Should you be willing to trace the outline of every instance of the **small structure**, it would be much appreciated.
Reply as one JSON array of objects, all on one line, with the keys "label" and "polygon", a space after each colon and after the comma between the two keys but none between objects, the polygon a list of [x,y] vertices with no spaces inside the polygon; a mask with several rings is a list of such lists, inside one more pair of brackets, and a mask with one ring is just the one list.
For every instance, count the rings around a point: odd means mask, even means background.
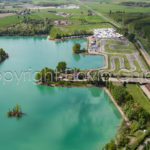
[{"label": "small structure", "polygon": [[95,52],[97,48],[96,39],[94,36],[91,36],[89,39],[89,48],[90,52]]},{"label": "small structure", "polygon": [[59,16],[66,17],[70,15],[64,12],[58,12],[60,13],[55,14]]},{"label": "small structure", "polygon": [[68,21],[64,20],[56,20],[55,19],[54,24],[58,26],[59,25],[68,25],[69,24]]},{"label": "small structure", "polygon": [[31,14],[30,8],[29,10],[25,10],[17,12],[17,15],[22,15]]},{"label": "small structure", "polygon": [[60,80],[69,79],[73,80],[71,79],[73,79],[73,75],[71,74],[69,74],[61,73],[59,77]]},{"label": "small structure", "polygon": [[88,16],[90,16],[94,15],[94,12],[90,10],[88,10]]}]

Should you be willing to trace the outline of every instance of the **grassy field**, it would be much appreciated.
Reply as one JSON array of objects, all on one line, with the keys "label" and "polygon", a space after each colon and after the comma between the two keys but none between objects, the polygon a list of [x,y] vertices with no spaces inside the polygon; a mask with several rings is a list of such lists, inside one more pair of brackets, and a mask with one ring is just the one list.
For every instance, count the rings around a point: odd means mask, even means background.
[{"label": "grassy field", "polygon": [[23,17],[22,15],[19,19],[17,15],[12,15],[14,16],[9,16],[2,18],[0,18],[0,27],[7,27],[7,26],[19,23],[21,20],[22,22]]},{"label": "grassy field", "polygon": [[77,30],[82,30],[91,31],[96,28],[106,28],[113,27],[109,24],[105,23],[101,23],[97,24],[74,24],[66,26],[54,26],[54,28],[57,32],[58,30],[58,33],[65,34],[69,34]]},{"label": "grassy field", "polygon": [[133,99],[137,101],[146,111],[150,113],[150,101],[144,94],[142,90],[138,85],[134,84],[128,84],[127,87],[128,92],[133,96]]},{"label": "grassy field", "polygon": [[117,3],[107,3],[91,2],[85,2],[85,4],[89,6],[95,10],[101,13],[108,13],[111,11],[109,10],[114,11],[119,11],[132,12],[136,12],[141,13],[139,12],[145,13],[149,12],[150,8],[138,7],[130,6],[126,6],[120,5]]},{"label": "grassy field", "polygon": [[[107,44],[105,46],[105,51],[111,53],[120,53],[131,54],[132,52],[127,50],[127,49],[131,50],[129,49],[133,50],[137,50],[136,49],[132,43],[130,41],[128,46],[125,46],[123,42],[119,41],[109,40],[107,40]],[[111,50],[110,47],[111,44],[114,44],[114,49],[117,49],[115,50]]]},{"label": "grassy field", "polygon": [[[42,20],[47,19],[51,20],[51,24],[54,25],[54,29],[55,27],[57,31],[61,31],[63,35],[64,34],[67,34],[75,31],[76,30],[83,30],[90,31],[95,28],[108,27],[113,27],[109,24],[108,23],[104,23],[105,21],[103,18],[98,16],[99,15],[93,14],[92,16],[88,15],[88,9],[87,9],[82,6],[81,5],[79,9],[49,9],[33,10],[32,9],[31,14],[23,15],[18,15],[14,14],[13,16],[3,17],[5,18],[0,18],[0,29],[6,29],[7,31],[7,27],[20,23],[25,19],[29,19]],[[55,20],[68,21],[69,24],[67,25],[57,25],[57,26],[53,23]],[[69,14],[67,17],[65,17],[57,15],[58,12],[63,12]],[[13,9],[16,10],[18,9]]]}]

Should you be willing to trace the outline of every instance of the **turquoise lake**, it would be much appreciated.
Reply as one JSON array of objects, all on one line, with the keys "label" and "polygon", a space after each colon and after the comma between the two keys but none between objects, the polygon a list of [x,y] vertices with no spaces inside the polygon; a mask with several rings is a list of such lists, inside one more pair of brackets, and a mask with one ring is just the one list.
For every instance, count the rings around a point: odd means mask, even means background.
[{"label": "turquoise lake", "polygon": [[[72,46],[78,42],[84,47],[86,46],[86,39],[77,39],[60,42],[55,42],[47,40],[47,38],[39,37],[0,37],[0,47],[10,54],[7,60],[0,64],[0,115],[0,149],[5,150],[80,150],[100,150],[110,139],[114,137],[120,124],[121,116],[103,89],[94,87],[90,88],[84,87],[79,88],[55,87],[49,87],[37,85],[31,80],[24,81],[22,76],[19,82],[16,82],[14,73],[20,73],[27,70],[38,71],[45,67],[53,68],[54,69],[59,61],[66,61],[69,68],[74,68],[87,69],[94,68],[98,68],[104,65],[104,58],[100,56],[78,55],[72,54]],[[26,115],[19,119],[7,117],[7,112],[17,104],[19,104]],[[3,76],[8,71],[7,76]],[[13,81],[12,78],[11,73],[13,73]]]}]

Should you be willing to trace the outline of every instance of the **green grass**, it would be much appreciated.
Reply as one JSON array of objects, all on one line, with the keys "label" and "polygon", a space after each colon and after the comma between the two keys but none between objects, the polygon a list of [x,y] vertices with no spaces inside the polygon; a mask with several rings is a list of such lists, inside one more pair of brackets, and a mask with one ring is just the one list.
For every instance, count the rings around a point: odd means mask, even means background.
[{"label": "green grass", "polygon": [[[111,53],[118,53],[131,54],[132,52],[133,51],[129,51],[126,49],[136,50],[135,46],[134,46],[130,41],[128,46],[126,46],[123,44],[125,43],[121,41],[107,40],[107,44],[105,46],[105,51]],[[112,44],[117,44],[115,45],[114,45],[114,49],[119,49],[117,50],[111,50],[109,46]]]},{"label": "green grass", "polygon": [[[115,49],[121,49],[125,50],[128,49],[135,50],[136,49],[134,45],[133,45],[130,41],[128,46],[127,46],[123,44],[117,45],[114,46]],[[117,42],[116,44],[118,44]]]},{"label": "green grass", "polygon": [[50,31],[54,30],[56,35],[56,33],[63,35],[70,35],[74,33],[74,31],[78,31],[82,30],[86,31],[91,32],[94,30],[92,29],[99,28],[103,28],[112,27],[111,25],[107,23],[93,24],[80,24],[82,23],[74,24],[76,23],[66,26],[54,26],[52,30]]},{"label": "green grass", "polygon": [[23,16],[20,16],[19,19],[17,15],[12,15],[14,16],[9,16],[1,18],[0,19],[0,27],[7,27],[7,26],[16,24],[20,22],[21,20],[22,22]]},{"label": "green grass", "polygon": [[[46,18],[50,19],[53,23],[54,20],[66,20],[71,24],[67,26],[56,26],[55,25],[56,29],[62,30],[63,34],[72,32],[76,30],[91,30],[95,28],[112,27],[112,25],[106,23],[102,23],[106,21],[101,17],[95,14],[92,16],[88,16],[88,9],[81,6],[80,9],[46,9],[38,11],[39,10],[32,10],[32,13],[28,15],[25,15],[26,18],[34,19],[38,20],[42,20]],[[18,15],[13,15],[15,16],[10,16],[2,18],[0,18],[0,27],[3,28],[13,25],[14,25],[22,21],[24,17],[23,15],[18,17]],[[59,12],[64,12],[69,13],[69,16],[65,17],[60,16],[56,15]],[[47,11],[56,11],[56,13],[50,13]]]},{"label": "green grass", "polygon": [[144,94],[142,90],[138,85],[134,84],[127,84],[127,91],[132,95],[134,100],[138,102],[136,103],[139,103],[146,111],[150,113],[150,101]]},{"label": "green grass", "polygon": [[135,65],[136,69],[136,71],[134,72],[142,73],[142,71],[137,61],[135,60],[133,60],[133,64]]},{"label": "green grass", "polygon": [[124,58],[124,63],[125,69],[131,70],[129,69],[131,69],[130,64],[126,56],[124,55],[121,56]]},{"label": "green grass", "polygon": [[114,72],[114,73],[118,73],[120,69],[120,65],[119,58],[115,58],[115,67],[116,65]]},{"label": "green grass", "polygon": [[97,11],[99,11],[101,13],[109,13],[111,9],[113,11],[118,11],[133,12],[140,12],[144,13],[149,12],[149,10],[150,8],[139,7],[129,6],[118,5],[116,2],[116,4],[114,3],[107,3],[91,2],[86,2],[85,4]]},{"label": "green grass", "polygon": [[110,60],[111,56],[118,56],[124,58],[124,63],[125,69],[129,69],[128,70],[131,68],[128,60],[126,56],[125,55],[117,54],[108,54],[108,59],[109,63],[108,61],[109,67],[110,70],[111,68]]}]

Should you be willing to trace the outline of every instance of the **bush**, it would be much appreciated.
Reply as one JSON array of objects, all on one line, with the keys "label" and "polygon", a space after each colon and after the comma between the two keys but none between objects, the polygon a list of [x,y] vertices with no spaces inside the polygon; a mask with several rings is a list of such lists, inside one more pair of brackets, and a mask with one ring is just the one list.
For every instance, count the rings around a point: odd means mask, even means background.
[{"label": "bush", "polygon": [[127,92],[126,91],[124,87],[122,86],[117,86],[119,87],[114,87],[112,91],[114,97],[118,104],[121,105],[126,99]]},{"label": "bush", "polygon": [[80,51],[81,45],[79,43],[75,43],[77,44],[74,44],[73,48],[72,48],[74,53],[79,53]]},{"label": "bush", "polygon": [[65,73],[65,71],[67,67],[67,66],[66,62],[59,62],[56,68],[58,69],[56,70],[62,73]]}]

